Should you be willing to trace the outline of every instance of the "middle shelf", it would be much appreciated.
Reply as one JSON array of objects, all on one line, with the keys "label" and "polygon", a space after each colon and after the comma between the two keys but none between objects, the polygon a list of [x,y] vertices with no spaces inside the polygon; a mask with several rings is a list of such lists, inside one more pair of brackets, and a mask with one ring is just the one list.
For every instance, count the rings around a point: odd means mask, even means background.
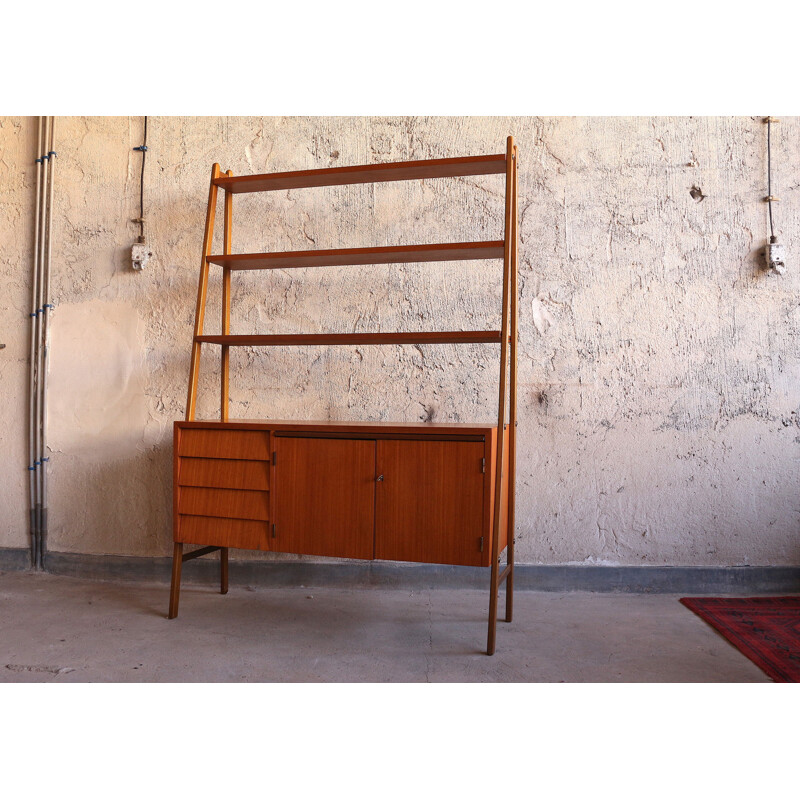
[{"label": "middle shelf", "polygon": [[490,344],[497,344],[501,342],[501,332],[496,330],[484,331],[399,332],[376,333],[364,332],[349,333],[238,335],[200,335],[194,337],[194,342],[238,346],[330,345],[413,344],[483,343]]},{"label": "middle shelf", "polygon": [[479,241],[471,242],[321,250],[265,253],[228,254],[207,256],[207,263],[219,265],[231,270],[248,270],[337,266],[347,266],[381,264],[500,259],[504,258],[504,241]]}]

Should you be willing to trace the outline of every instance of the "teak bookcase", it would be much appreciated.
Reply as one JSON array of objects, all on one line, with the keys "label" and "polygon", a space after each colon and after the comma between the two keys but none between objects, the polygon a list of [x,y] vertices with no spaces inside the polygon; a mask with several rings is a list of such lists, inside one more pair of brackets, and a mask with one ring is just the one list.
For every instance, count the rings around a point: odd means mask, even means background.
[{"label": "teak bookcase", "polygon": [[[174,548],[169,618],[177,617],[182,562],[220,550],[222,594],[228,591],[228,547],[311,555],[490,567],[490,593],[487,653],[494,654],[499,587],[506,582],[506,621],[511,621],[513,600],[518,308],[517,151],[512,136],[503,154],[312,170],[236,177],[213,164],[198,290],[185,421],[174,425]],[[433,344],[443,343],[483,343],[501,346],[497,424],[349,422],[304,422],[272,420],[229,420],[229,347],[234,346]],[[231,335],[231,272],[241,270],[468,260],[503,259],[501,330],[387,333]],[[504,240],[274,253],[236,254],[231,253],[233,194],[375,182],[496,174],[506,173]],[[203,343],[221,345],[221,420],[195,421],[200,353]],[[203,334],[210,265],[222,267],[222,315],[220,336]],[[224,253],[211,255],[218,189],[224,190]],[[506,565],[500,570],[501,551],[507,550]],[[184,544],[202,546],[184,554]]]}]

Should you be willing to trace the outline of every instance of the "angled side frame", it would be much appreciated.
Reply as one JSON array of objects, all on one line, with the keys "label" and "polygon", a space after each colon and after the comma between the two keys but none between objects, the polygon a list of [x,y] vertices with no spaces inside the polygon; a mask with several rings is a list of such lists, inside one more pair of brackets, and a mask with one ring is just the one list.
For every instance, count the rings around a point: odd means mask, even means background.
[{"label": "angled side frame", "polygon": [[[517,248],[516,239],[517,152],[512,135],[507,138],[506,165],[506,182],[501,338],[496,457],[496,473],[491,563],[489,613],[487,643],[487,655],[493,655],[495,651],[498,595],[501,581],[506,580],[506,621],[511,621],[513,598],[513,575],[514,561],[513,538],[513,515],[514,495],[511,483],[514,473],[516,414],[516,298]],[[501,525],[503,484],[509,482],[506,516],[507,534],[507,565],[501,574],[499,566],[499,546]],[[509,468],[507,474],[504,469],[505,443],[504,429],[508,409],[509,413]],[[511,356],[511,385],[509,389],[509,349]],[[511,396],[507,406],[507,395]]]}]

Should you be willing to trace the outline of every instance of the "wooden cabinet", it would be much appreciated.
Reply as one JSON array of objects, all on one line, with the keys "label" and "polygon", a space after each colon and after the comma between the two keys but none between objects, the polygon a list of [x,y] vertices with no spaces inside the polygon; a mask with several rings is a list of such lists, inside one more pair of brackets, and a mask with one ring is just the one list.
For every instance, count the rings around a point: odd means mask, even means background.
[{"label": "wooden cabinet", "polygon": [[[358,559],[378,559],[487,567],[490,557],[494,481],[495,427],[487,426],[369,424],[359,423],[302,424],[265,421],[261,423],[175,422],[175,514],[174,537],[176,542],[276,551],[286,553]],[[505,530],[501,531],[500,547],[505,547]]]}]

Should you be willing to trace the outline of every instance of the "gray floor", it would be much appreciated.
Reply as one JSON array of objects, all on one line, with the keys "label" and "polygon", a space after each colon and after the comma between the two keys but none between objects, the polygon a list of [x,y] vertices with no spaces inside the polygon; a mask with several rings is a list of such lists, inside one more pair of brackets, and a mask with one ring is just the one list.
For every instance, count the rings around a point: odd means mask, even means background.
[{"label": "gray floor", "polygon": [[418,591],[387,589],[258,588],[235,586],[223,597],[206,585],[184,585],[179,618],[167,621],[168,585],[93,581],[31,573],[0,573],[0,682],[196,682],[282,681],[361,682],[769,682],[763,672],[670,595],[516,592],[514,623],[498,623],[497,655],[484,655],[489,592],[445,589]]}]

